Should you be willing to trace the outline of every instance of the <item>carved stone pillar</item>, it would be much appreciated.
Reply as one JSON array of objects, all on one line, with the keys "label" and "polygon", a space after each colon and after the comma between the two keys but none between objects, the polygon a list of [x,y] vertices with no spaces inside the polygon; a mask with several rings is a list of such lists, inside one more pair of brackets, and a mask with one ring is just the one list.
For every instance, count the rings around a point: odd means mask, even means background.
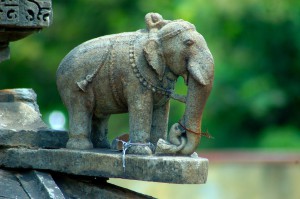
[{"label": "carved stone pillar", "polygon": [[42,28],[50,26],[52,22],[52,5],[51,0],[0,0],[0,62],[10,58],[9,46],[9,42],[18,40],[23,38],[33,33],[33,32],[41,30]]}]

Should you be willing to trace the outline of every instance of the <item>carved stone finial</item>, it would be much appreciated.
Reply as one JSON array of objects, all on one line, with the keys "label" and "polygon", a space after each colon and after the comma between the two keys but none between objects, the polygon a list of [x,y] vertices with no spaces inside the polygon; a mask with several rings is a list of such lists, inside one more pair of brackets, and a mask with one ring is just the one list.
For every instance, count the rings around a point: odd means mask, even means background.
[{"label": "carved stone finial", "polygon": [[147,26],[147,29],[150,31],[154,31],[154,32],[160,29],[165,25],[170,22],[168,21],[170,20],[164,20],[162,16],[160,14],[156,13],[150,13],[146,14],[145,18],[145,22]]},{"label": "carved stone finial", "polygon": [[21,39],[31,34],[36,31],[41,30],[42,28],[50,26],[52,22],[52,5],[51,0],[0,0],[0,62],[9,59],[9,51],[8,42],[15,41]]}]

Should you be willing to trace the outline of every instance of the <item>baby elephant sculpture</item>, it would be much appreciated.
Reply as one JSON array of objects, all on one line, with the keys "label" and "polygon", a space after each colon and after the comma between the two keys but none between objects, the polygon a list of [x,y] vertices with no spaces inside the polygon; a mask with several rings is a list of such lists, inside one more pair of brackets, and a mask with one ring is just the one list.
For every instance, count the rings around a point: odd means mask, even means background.
[{"label": "baby elephant sculpture", "polygon": [[[213,58],[202,35],[198,33],[192,24],[183,20],[166,21],[158,13],[148,13],[145,17],[147,29],[131,32],[104,36],[90,40],[73,49],[62,61],[57,71],[57,86],[63,102],[68,110],[70,127],[67,148],[73,149],[110,148],[110,144],[107,138],[107,127],[109,116],[113,114],[129,112],[129,138],[132,143],[138,143],[127,149],[128,153],[141,154],[153,154],[153,150],[144,143],[153,143],[155,147],[159,139],[167,140],[167,131],[170,97],[186,102],[185,112],[180,124],[184,127],[183,133],[177,135],[175,142],[167,143],[174,146],[171,151],[175,154],[188,155],[193,153],[200,142],[202,113],[207,99],[211,91],[214,73],[214,65]],[[188,90],[186,98],[173,93],[176,80],[181,75],[188,86]],[[160,154],[165,152],[160,150]]]}]

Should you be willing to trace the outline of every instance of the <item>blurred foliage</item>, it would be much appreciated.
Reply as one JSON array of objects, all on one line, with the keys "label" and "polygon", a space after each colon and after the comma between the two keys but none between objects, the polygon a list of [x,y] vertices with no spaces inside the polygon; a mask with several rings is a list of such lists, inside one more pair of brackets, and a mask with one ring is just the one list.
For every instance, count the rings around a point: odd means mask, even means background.
[{"label": "blurred foliage", "polygon": [[[300,114],[298,108],[300,97],[299,79],[300,69],[300,1],[296,0],[277,1],[273,0],[246,0],[242,1],[234,0],[214,0],[210,1],[198,0],[112,0],[108,1],[100,0],[67,0],[63,1],[53,1],[54,19],[53,24],[48,28],[27,38],[17,42],[11,43],[11,60],[0,64],[0,89],[24,87],[33,88],[38,95],[38,102],[45,121],[47,121],[49,113],[54,110],[66,111],[61,102],[55,85],[55,72],[62,58],[75,46],[89,39],[108,34],[135,30],[145,28],[144,19],[145,14],[149,12],[159,12],[166,19],[176,19],[181,18],[195,24],[198,30],[205,38],[215,59],[215,78],[214,87],[205,110],[202,131],[209,131],[216,139],[210,140],[203,138],[199,148],[250,147],[300,148]],[[128,115],[112,116],[110,123],[110,137],[114,137],[119,133],[128,131]],[[170,125],[181,119],[185,105],[172,101],[170,119]],[[182,79],[178,79],[177,92],[182,93],[187,92]]]}]

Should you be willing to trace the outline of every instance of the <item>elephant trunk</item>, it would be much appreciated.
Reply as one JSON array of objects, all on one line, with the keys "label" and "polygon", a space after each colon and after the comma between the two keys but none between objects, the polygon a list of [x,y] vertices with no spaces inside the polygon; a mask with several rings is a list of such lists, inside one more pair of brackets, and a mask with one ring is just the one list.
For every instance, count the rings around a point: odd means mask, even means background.
[{"label": "elephant trunk", "polygon": [[211,89],[211,85],[202,85],[200,84],[192,78],[189,78],[188,83],[188,89],[186,107],[184,115],[181,121],[181,123],[184,127],[186,130],[186,136],[187,142],[185,146],[179,152],[179,154],[185,155],[189,155],[193,153],[196,149],[200,141],[201,125],[202,115],[206,101]]},{"label": "elephant trunk", "polygon": [[[169,140],[171,144],[175,145],[172,150],[168,150],[168,152],[172,151],[176,154],[187,155],[191,155],[196,149],[200,141],[201,135],[201,126],[202,116],[206,102],[212,88],[212,84],[214,76],[214,63],[213,58],[203,38],[204,47],[196,49],[200,52],[193,57],[189,59],[187,67],[188,71],[188,79],[187,77],[188,90],[186,100],[185,112],[179,124],[180,124],[185,131],[185,133],[179,136],[176,142]],[[159,146],[159,149],[170,148],[167,144],[166,147],[163,147]],[[161,153],[167,150],[161,150],[160,153]],[[159,143],[164,146],[164,143]],[[177,142],[180,142],[179,146]]]},{"label": "elephant trunk", "polygon": [[186,106],[184,115],[181,121],[181,123],[186,130],[186,136],[187,142],[183,149],[178,152],[179,154],[188,155],[192,154],[196,149],[200,141],[201,136],[201,124],[203,111],[208,97],[210,93],[212,86],[213,76],[214,70],[214,65],[213,58],[208,48],[201,52],[202,56],[196,60],[190,60],[188,64],[189,77],[188,80],[188,91],[186,99]]}]

